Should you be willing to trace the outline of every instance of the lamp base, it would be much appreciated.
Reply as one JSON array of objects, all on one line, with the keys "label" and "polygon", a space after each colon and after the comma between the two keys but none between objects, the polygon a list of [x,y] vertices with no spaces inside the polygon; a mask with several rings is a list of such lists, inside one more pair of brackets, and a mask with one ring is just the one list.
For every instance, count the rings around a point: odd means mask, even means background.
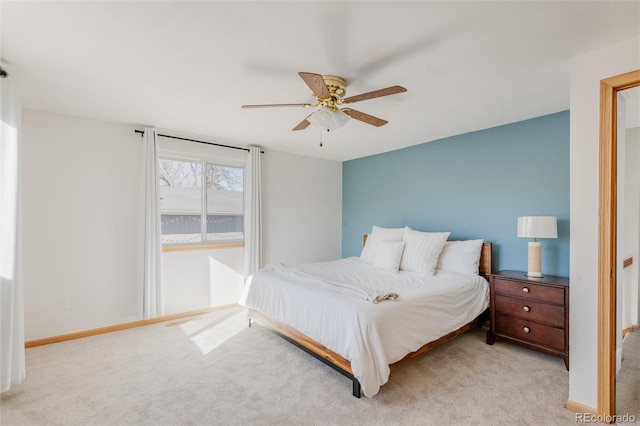
[{"label": "lamp base", "polygon": [[542,278],[541,267],[541,243],[538,241],[529,241],[528,244],[528,268],[527,277],[536,278]]}]

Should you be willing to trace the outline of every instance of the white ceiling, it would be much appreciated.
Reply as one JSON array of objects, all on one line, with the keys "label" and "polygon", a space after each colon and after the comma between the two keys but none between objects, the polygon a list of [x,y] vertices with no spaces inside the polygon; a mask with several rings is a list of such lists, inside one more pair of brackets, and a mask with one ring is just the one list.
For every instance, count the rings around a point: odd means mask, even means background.
[{"label": "white ceiling", "polygon": [[[1,2],[1,60],[19,69],[24,107],[102,120],[157,127],[207,136],[238,144],[258,144],[271,149],[336,160],[348,160],[568,109],[570,57],[640,35],[640,1],[461,2],[337,1],[177,2],[118,1],[108,2]],[[319,148],[320,131],[312,127],[296,132],[290,130],[310,112],[301,108],[241,109],[240,104],[313,102],[312,96],[297,71],[339,75],[348,81],[347,96],[398,84],[407,88],[409,92],[353,104],[353,108],[390,121],[379,129],[354,120],[324,137],[324,148]]]}]

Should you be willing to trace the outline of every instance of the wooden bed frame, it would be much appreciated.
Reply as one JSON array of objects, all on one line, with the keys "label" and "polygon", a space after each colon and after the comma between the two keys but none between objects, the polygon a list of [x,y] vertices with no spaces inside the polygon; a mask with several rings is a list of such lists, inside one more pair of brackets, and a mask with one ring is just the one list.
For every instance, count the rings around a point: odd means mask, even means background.
[{"label": "wooden bed frame", "polygon": [[[249,316],[249,327],[253,321],[257,321],[288,341],[321,361],[352,380],[352,395],[361,398],[361,385],[354,375],[349,361],[342,356],[300,332],[294,328],[271,318],[251,308],[245,308]],[[414,352],[408,354],[400,360],[390,365],[392,368],[420,355],[446,342],[467,331],[480,326],[489,319],[488,308],[475,319],[456,330],[436,340],[426,344]],[[486,277],[491,273],[492,257],[492,243],[483,243],[479,267],[480,275]],[[364,235],[364,243],[368,236]]]}]

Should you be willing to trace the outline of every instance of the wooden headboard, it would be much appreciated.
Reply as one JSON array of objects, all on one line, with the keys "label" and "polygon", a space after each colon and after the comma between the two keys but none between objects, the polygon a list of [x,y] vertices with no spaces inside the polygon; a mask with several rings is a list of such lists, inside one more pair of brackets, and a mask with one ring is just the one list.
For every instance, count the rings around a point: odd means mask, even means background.
[{"label": "wooden headboard", "polygon": [[[481,254],[479,262],[479,274],[486,277],[486,276],[492,273],[492,243],[484,242],[482,247]],[[367,240],[368,234],[363,234],[363,246],[365,245]]]},{"label": "wooden headboard", "polygon": [[492,273],[492,243],[484,242],[482,247],[480,259],[479,264],[479,271],[480,275],[486,276]]}]

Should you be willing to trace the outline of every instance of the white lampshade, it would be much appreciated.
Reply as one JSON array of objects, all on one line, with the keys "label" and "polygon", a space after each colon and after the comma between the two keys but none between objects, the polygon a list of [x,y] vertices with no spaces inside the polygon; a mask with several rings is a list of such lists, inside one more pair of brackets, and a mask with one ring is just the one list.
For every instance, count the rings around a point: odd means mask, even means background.
[{"label": "white lampshade", "polygon": [[527,276],[534,278],[542,278],[542,259],[541,244],[536,238],[557,238],[557,221],[556,217],[550,216],[524,216],[518,218],[517,237],[529,238],[533,238],[533,241],[529,241],[528,246],[528,269]]},{"label": "white lampshade", "polygon": [[307,119],[310,123],[322,130],[332,131],[344,126],[348,122],[350,117],[340,109],[333,110],[325,106],[321,106],[316,112],[310,115]]},{"label": "white lampshade", "polygon": [[557,218],[553,216],[524,216],[518,218],[517,233],[517,237],[532,238],[557,238]]}]

